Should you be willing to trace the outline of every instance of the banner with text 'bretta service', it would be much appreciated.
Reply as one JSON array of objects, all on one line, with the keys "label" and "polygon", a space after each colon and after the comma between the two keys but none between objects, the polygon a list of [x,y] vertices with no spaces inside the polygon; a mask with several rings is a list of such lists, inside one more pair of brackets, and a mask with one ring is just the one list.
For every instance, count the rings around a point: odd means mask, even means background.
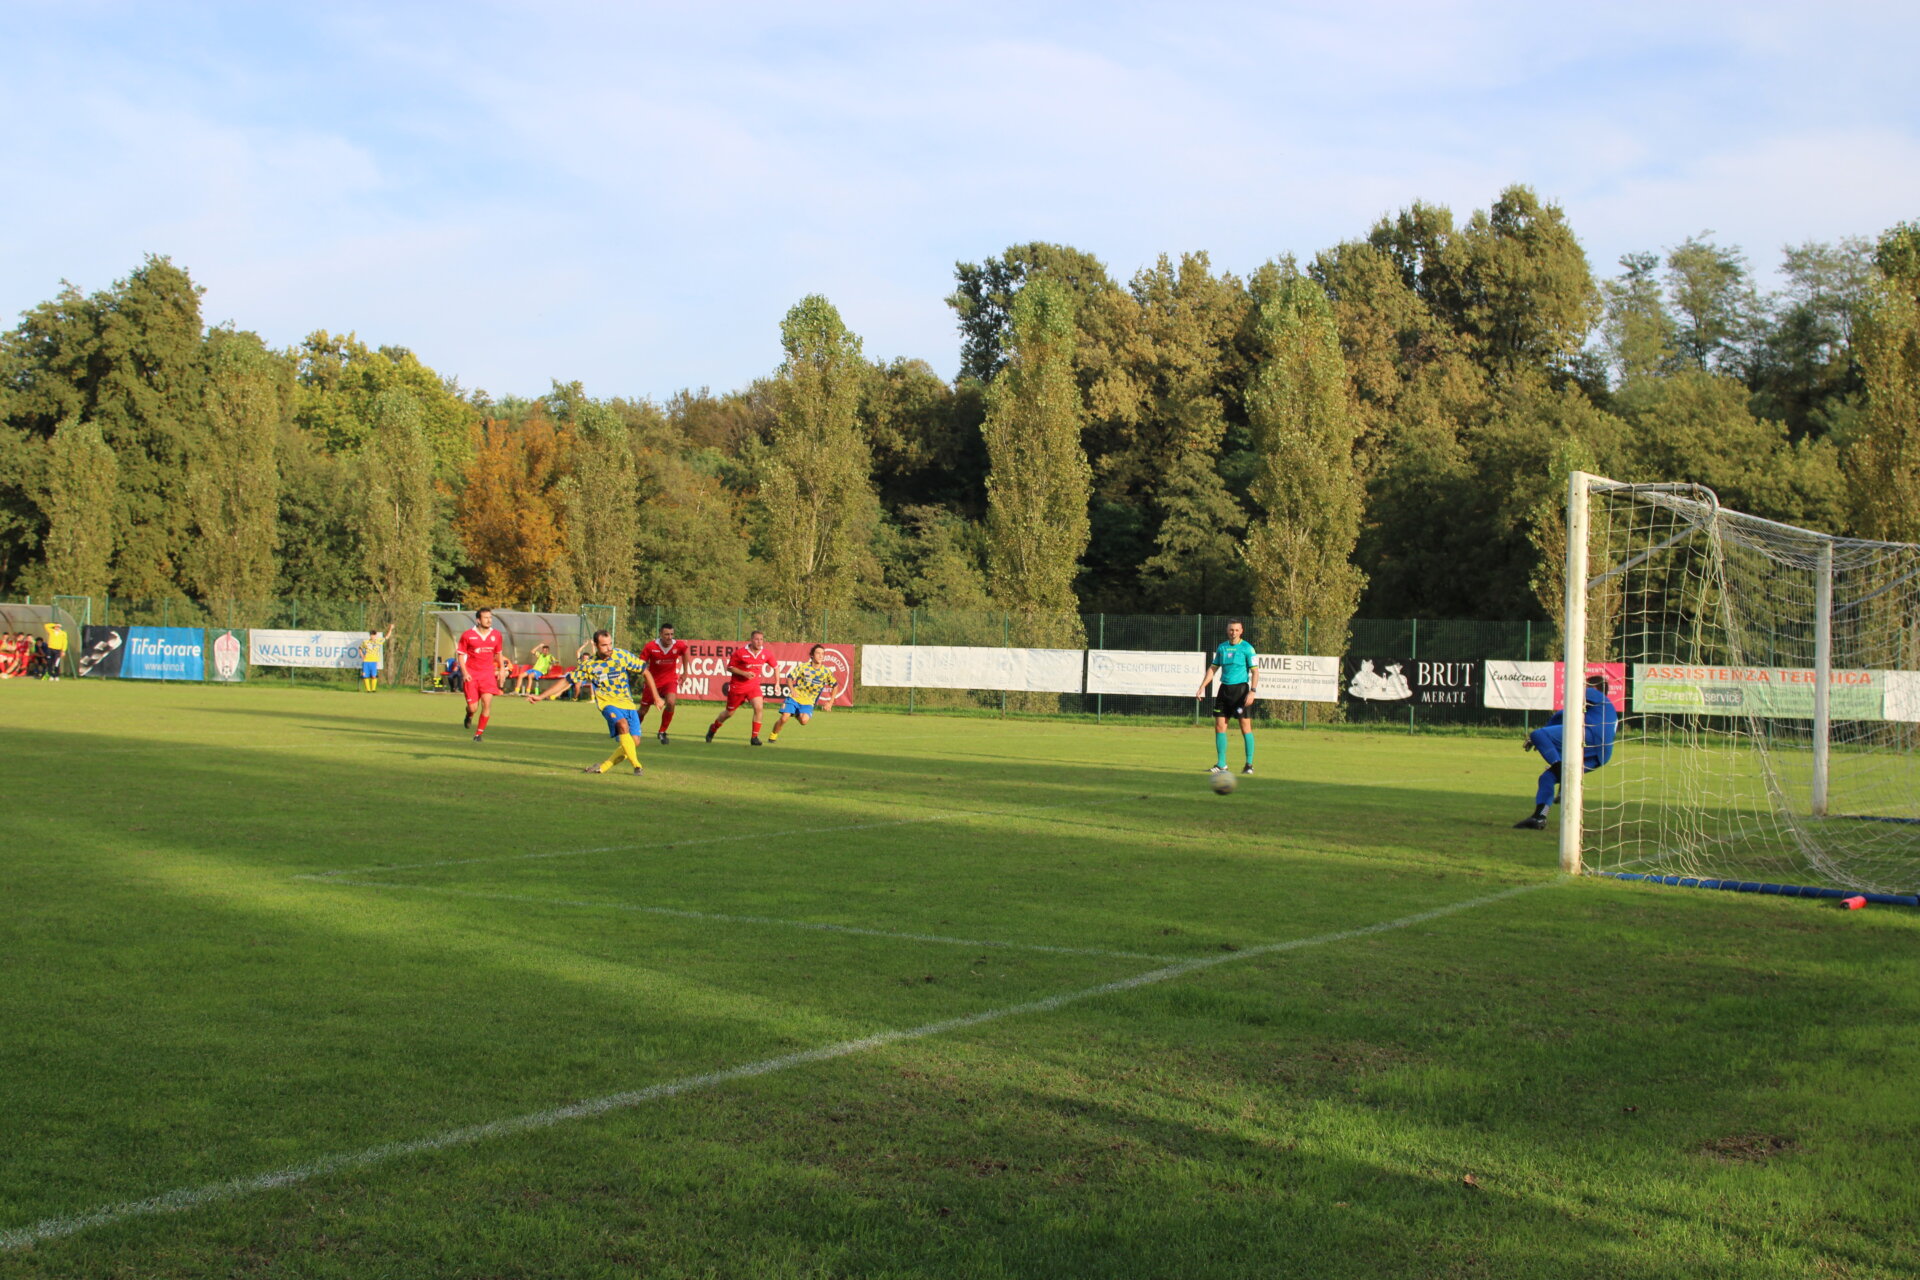
[{"label": "banner with text 'bretta service'", "polygon": [[[1640,712],[1762,717],[1788,719],[1812,719],[1815,672],[1809,669],[1644,664],[1633,667],[1633,711]],[[1836,720],[1878,721],[1884,718],[1884,672],[1863,670],[1835,670],[1829,673],[1829,714]]]},{"label": "banner with text 'bretta service'", "polygon": [[[681,666],[678,697],[690,700],[724,701],[728,658],[739,643],[696,639],[688,641],[689,654]],[[822,663],[840,679],[833,698],[827,705],[838,707],[853,706],[858,645],[831,644],[823,646]],[[811,645],[805,643],[769,642],[765,647],[775,660],[774,680],[762,682],[762,697],[773,699],[786,697],[787,678],[796,667],[807,660]],[[636,691],[644,687],[644,681],[635,679]]]}]

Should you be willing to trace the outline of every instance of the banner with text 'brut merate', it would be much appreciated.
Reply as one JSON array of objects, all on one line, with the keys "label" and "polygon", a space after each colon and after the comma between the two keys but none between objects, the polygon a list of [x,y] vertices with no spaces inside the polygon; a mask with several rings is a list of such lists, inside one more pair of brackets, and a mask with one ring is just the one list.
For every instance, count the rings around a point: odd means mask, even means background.
[{"label": "banner with text 'brut merate'", "polygon": [[992,691],[1079,693],[1083,683],[1084,649],[1032,649],[962,646],[931,646],[865,645],[860,652],[860,683],[871,686],[931,689],[966,689]]}]

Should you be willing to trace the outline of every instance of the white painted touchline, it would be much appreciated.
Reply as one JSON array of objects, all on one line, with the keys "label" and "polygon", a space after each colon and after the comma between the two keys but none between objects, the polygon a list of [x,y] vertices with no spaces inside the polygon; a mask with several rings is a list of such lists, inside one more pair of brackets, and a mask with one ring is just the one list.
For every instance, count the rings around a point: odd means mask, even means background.
[{"label": "white painted touchline", "polygon": [[1310,937],[1253,946],[1241,951],[1192,959],[1120,980],[1006,1007],[874,1035],[514,1117],[446,1131],[426,1138],[385,1144],[264,1173],[175,1189],[147,1199],[104,1206],[73,1216],[48,1218],[27,1226],[0,1231],[0,1251],[18,1250],[133,1218],[177,1212],[403,1158],[554,1127],[569,1121],[587,1119],[739,1080],[753,1078],[1023,1015],[1049,1012],[1085,1000],[1152,985],[1224,964],[1397,930],[1561,883],[1563,876],[1379,923]]},{"label": "white painted touchline", "polygon": [[1177,962],[1181,957],[1157,954],[978,939],[883,930],[864,927],[759,916],[709,912],[610,901],[576,900],[470,890],[450,887],[330,877],[324,883],[331,884],[432,893],[462,897],[560,907],[623,911],[710,922],[768,926],[977,948],[989,948],[1031,951],[1064,955],[1117,958],[1164,963]]},{"label": "white painted touchline", "polygon": [[1033,813],[1062,809],[1100,807],[1145,798],[1137,794],[1100,800],[1068,802],[1007,811],[943,811],[911,818],[830,826],[816,826],[769,832],[753,832],[555,851],[432,861],[412,864],[378,864],[295,875],[295,879],[322,880],[359,873],[438,868],[496,862],[562,858],[607,853],[671,848],[753,840],[773,840],[791,836],[869,830],[982,817],[1021,817]]}]

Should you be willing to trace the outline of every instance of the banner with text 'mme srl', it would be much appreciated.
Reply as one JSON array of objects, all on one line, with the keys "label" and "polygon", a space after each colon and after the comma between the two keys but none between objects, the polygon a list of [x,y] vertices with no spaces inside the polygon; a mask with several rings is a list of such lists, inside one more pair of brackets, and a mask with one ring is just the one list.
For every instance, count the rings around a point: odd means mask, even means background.
[{"label": "banner with text 'mme srl'", "polygon": [[[697,639],[688,641],[689,653],[681,665],[678,697],[690,700],[724,701],[728,658],[740,643]],[[762,682],[762,696],[770,699],[786,697],[788,678],[796,667],[807,661],[811,644],[803,643],[770,642],[764,646],[774,659],[773,679]],[[824,645],[821,661],[840,681],[828,706],[852,707],[858,646],[847,644]]]}]

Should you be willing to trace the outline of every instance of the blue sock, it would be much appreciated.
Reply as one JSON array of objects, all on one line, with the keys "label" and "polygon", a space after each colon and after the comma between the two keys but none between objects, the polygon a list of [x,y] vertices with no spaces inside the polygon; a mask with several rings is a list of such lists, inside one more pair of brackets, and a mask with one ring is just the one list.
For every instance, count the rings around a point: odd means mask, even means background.
[{"label": "blue sock", "polygon": [[1228,735],[1224,732],[1216,732],[1215,737],[1217,761],[1217,767],[1222,769],[1226,768]]},{"label": "blue sock", "polygon": [[1245,755],[1245,763],[1249,766],[1253,764],[1255,752],[1255,739],[1253,733],[1243,733],[1243,743]]},{"label": "blue sock", "polygon": [[1549,768],[1540,775],[1536,790],[1535,805],[1543,808],[1552,804],[1559,778],[1556,770]]}]

